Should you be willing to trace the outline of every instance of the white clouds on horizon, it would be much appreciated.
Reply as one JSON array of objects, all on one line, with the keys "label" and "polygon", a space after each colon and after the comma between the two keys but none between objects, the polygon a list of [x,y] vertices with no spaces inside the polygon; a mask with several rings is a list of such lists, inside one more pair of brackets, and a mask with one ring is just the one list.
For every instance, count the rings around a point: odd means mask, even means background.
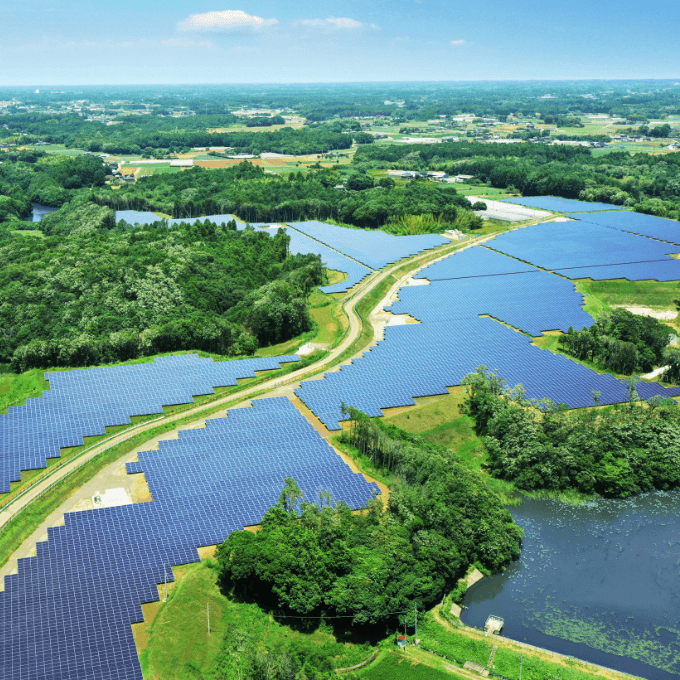
[{"label": "white clouds on horizon", "polygon": [[226,33],[235,33],[255,30],[278,24],[278,20],[274,18],[268,19],[248,14],[241,10],[225,10],[191,15],[185,20],[179,24],[178,29],[185,31],[206,31]]},{"label": "white clouds on horizon", "polygon": [[298,22],[300,25],[324,28],[334,28],[348,30],[360,30],[369,28],[374,30],[378,28],[375,24],[366,24],[351,18],[344,17],[342,18],[330,17],[327,19],[309,19]]}]

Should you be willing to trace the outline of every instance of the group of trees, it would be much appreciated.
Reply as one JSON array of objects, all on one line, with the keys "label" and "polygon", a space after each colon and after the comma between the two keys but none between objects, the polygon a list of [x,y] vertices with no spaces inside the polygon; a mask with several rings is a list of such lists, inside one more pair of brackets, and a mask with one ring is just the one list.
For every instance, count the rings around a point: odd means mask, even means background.
[{"label": "group of trees", "polygon": [[8,155],[7,159],[0,166],[0,223],[30,219],[33,202],[55,207],[61,206],[75,195],[75,190],[84,187],[99,187],[104,185],[109,170],[102,164],[101,159],[90,156],[50,156],[40,152],[21,152]]},{"label": "group of trees", "polygon": [[312,286],[323,283],[323,272],[319,256],[288,254],[289,238],[282,229],[274,236],[248,228],[237,232],[235,222],[224,227],[205,222],[167,228],[164,223],[138,228],[113,227],[112,211],[86,201],[71,207],[66,219],[57,212],[46,218],[46,238],[15,236],[0,243],[0,363],[11,363],[14,370],[23,371],[34,367],[91,365],[178,350],[201,350],[226,355],[252,354],[257,347],[287,339],[312,327],[305,300]]},{"label": "group of trees", "polygon": [[499,571],[520,553],[521,532],[496,495],[489,491],[480,475],[462,467],[453,451],[430,444],[393,426],[373,421],[356,409],[346,408],[353,425],[346,438],[393,480],[387,510],[379,497],[369,501],[366,511],[355,515],[342,501],[333,506],[327,493],[321,493],[317,503],[305,500],[295,481],[289,478],[277,506],[266,513],[258,532],[233,532],[217,551],[221,583],[239,599],[259,602],[262,606],[300,614],[351,615],[355,624],[394,623],[407,609],[432,607],[474,561],[490,571]]},{"label": "group of trees", "polygon": [[294,172],[287,179],[264,171],[261,167],[244,162],[231,168],[212,170],[196,168],[178,174],[146,177],[136,183],[113,191],[107,188],[91,194],[91,201],[120,210],[134,205],[140,209],[150,209],[181,217],[211,214],[234,213],[248,222],[291,221],[310,219],[331,219],[362,227],[377,228],[402,216],[427,214],[441,217],[445,223],[453,225],[459,217],[471,208],[469,201],[452,187],[423,183],[413,183],[397,189],[391,181],[375,186],[372,178],[360,172],[353,174],[348,181],[346,193],[334,188],[341,181],[337,171],[324,168],[313,169],[306,175]]},{"label": "group of trees", "polygon": [[578,332],[570,327],[567,334],[559,337],[559,344],[564,352],[581,360],[588,360],[605,370],[627,375],[640,372],[648,372],[662,363],[664,350],[668,345],[673,332],[670,327],[651,317],[636,315],[624,309],[616,309],[609,313],[602,314],[595,324]]},{"label": "group of trees", "polygon": [[594,156],[589,149],[578,146],[555,146],[520,143],[503,145],[459,142],[427,145],[376,145],[358,148],[353,161],[361,168],[390,168],[443,170],[451,174],[470,174],[496,188],[508,188],[526,196],[541,195],[552,195],[628,206],[639,212],[680,220],[680,154],[655,155],[640,153],[632,155],[626,151],[618,151],[599,156]]},{"label": "group of trees", "polygon": [[[475,419],[477,433],[482,436],[487,455],[487,468],[494,476],[513,482],[517,488],[529,491],[543,490],[553,492],[574,490],[587,494],[621,497],[652,489],[670,489],[680,486],[680,410],[674,400],[655,397],[641,404],[636,391],[634,378],[629,381],[629,403],[603,409],[570,412],[563,406],[545,400],[540,404],[542,410],[531,408],[520,385],[511,391],[502,379],[482,366],[463,380],[470,395],[464,410]],[[594,392],[594,406],[600,395]]]}]

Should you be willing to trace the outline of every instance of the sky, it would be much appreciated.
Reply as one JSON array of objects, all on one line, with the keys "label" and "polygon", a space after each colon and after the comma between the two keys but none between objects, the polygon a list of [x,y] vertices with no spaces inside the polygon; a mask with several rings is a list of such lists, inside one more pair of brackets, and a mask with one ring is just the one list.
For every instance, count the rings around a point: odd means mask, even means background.
[{"label": "sky", "polygon": [[168,84],[191,83],[285,83],[386,81],[526,80],[680,78],[680,48],[677,0],[658,0],[650,6],[628,0],[574,0],[558,2],[543,0],[289,0],[0,0],[0,24],[3,28],[0,44],[0,85]]}]

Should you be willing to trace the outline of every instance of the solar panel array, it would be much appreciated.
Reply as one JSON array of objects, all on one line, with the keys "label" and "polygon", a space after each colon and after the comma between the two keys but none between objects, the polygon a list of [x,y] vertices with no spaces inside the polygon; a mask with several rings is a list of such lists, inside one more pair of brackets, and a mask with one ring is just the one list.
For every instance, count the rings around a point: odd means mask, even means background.
[{"label": "solar panel array", "polygon": [[125,210],[123,211],[116,211],[116,222],[124,220],[131,225],[145,225],[160,221],[166,221],[169,226],[174,226],[181,223],[193,224],[198,221],[203,222],[207,220],[218,225],[224,225],[232,220],[236,221],[237,229],[245,229],[246,223],[231,214],[223,214],[189,218],[179,218],[167,219],[159,217],[155,213],[147,211]]},{"label": "solar panel array", "polygon": [[680,261],[669,257],[668,253],[679,251],[678,247],[633,234],[586,222],[571,222],[549,223],[535,225],[502,234],[488,243],[489,247],[512,256],[550,270],[559,270],[560,274],[570,278],[594,278],[598,279],[627,278],[631,280],[654,279],[661,281],[680,280]]},{"label": "solar panel array", "polygon": [[394,236],[380,230],[368,230],[347,228],[315,221],[288,222],[291,227],[374,269],[380,269],[388,264],[398,261],[403,258],[450,242],[450,240],[437,234],[430,234],[414,236]]},{"label": "solar panel array", "polygon": [[[296,393],[329,429],[339,429],[341,401],[373,416],[381,416],[384,408],[414,405],[413,397],[447,394],[447,387],[459,384],[463,377],[481,364],[497,370],[512,385],[522,383],[529,398],[541,399],[546,397],[574,408],[594,405],[592,390],[601,392],[600,403],[607,404],[627,400],[628,385],[608,374],[601,375],[563,356],[542,350],[531,343],[533,339],[500,323],[496,319],[535,335],[549,329],[581,328],[592,323],[592,319],[581,307],[583,299],[570,282],[547,272],[508,273],[518,266],[517,262],[481,247],[474,247],[451,256],[447,264],[437,263],[420,273],[424,277],[455,273],[457,268],[468,276],[476,267],[479,277],[432,281],[430,285],[401,288],[400,300],[391,307],[394,313],[409,313],[423,323],[385,327],[385,338],[362,357],[337,372],[327,373],[324,379],[302,382]],[[644,400],[656,394],[664,396],[680,395],[680,388],[666,389],[656,383],[641,383],[637,390]],[[480,318],[485,313],[495,318]]]},{"label": "solar panel array", "polygon": [[313,239],[289,227],[286,232],[291,237],[290,252],[307,254],[311,253],[320,255],[324,265],[329,269],[346,273],[349,278],[332,285],[320,287],[321,292],[328,293],[346,292],[350,288],[362,280],[371,273],[370,269]]},{"label": "solar panel array", "polygon": [[83,445],[83,437],[105,434],[105,426],[129,425],[131,416],[163,413],[162,406],[192,402],[194,396],[213,393],[213,387],[236,385],[239,378],[255,377],[255,371],[278,369],[281,363],[300,360],[297,355],[215,362],[211,358],[201,359],[195,354],[155,358],[153,363],[46,373],[51,389],[38,398],[28,398],[25,406],[10,407],[7,414],[0,415],[0,492],[9,492],[11,481],[20,481],[20,471],[46,467],[46,459],[59,457],[61,448]]},{"label": "solar panel array", "polygon": [[[143,621],[141,603],[159,600],[157,585],[164,581],[164,567],[198,561],[197,547],[221,543],[233,531],[260,522],[266,510],[276,504],[287,477],[294,477],[310,502],[318,501],[320,491],[330,490],[334,502],[344,499],[353,510],[363,506],[380,489],[352,471],[286,398],[255,400],[252,408],[231,410],[227,418],[208,420],[206,428],[181,432],[178,440],[162,441],[160,450],[140,453],[140,462],[127,466],[130,473],[143,470],[153,497],[153,502],[65,514],[65,525],[48,530],[49,541],[37,544],[37,556],[19,560],[19,574],[5,577],[5,591],[0,593],[1,642],[0,647],[0,677],[15,680],[143,680],[130,624]],[[168,568],[168,580],[173,580],[172,571]]]},{"label": "solar panel array", "polygon": [[642,235],[680,245],[680,222],[674,220],[633,212],[624,211],[622,212],[611,212],[588,215],[566,215],[569,217],[590,223]]},{"label": "solar panel array", "polygon": [[511,203],[560,213],[569,212],[588,212],[618,210],[623,210],[620,206],[596,202],[589,202],[550,196],[536,196],[532,197],[518,197],[501,199],[502,202]]}]

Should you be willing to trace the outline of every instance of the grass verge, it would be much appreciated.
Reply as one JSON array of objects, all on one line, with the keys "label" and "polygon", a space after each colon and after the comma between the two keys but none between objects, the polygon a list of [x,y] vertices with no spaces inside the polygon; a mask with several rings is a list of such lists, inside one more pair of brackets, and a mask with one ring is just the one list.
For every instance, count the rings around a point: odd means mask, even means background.
[{"label": "grass verge", "polygon": [[[177,582],[169,585],[168,601],[162,604],[146,605],[145,619],[148,611],[154,618],[134,627],[135,635],[145,680],[193,680],[198,677],[205,677],[218,666],[225,636],[236,632],[254,642],[264,651],[291,647],[297,650],[313,649],[316,656],[330,658],[334,667],[348,667],[359,663],[371,655],[372,649],[368,644],[354,644],[338,641],[329,626],[322,624],[311,632],[301,632],[274,620],[272,616],[254,604],[238,603],[225,596],[216,583],[216,575],[212,560],[173,568]],[[210,608],[211,635],[207,630],[207,604]]]}]

